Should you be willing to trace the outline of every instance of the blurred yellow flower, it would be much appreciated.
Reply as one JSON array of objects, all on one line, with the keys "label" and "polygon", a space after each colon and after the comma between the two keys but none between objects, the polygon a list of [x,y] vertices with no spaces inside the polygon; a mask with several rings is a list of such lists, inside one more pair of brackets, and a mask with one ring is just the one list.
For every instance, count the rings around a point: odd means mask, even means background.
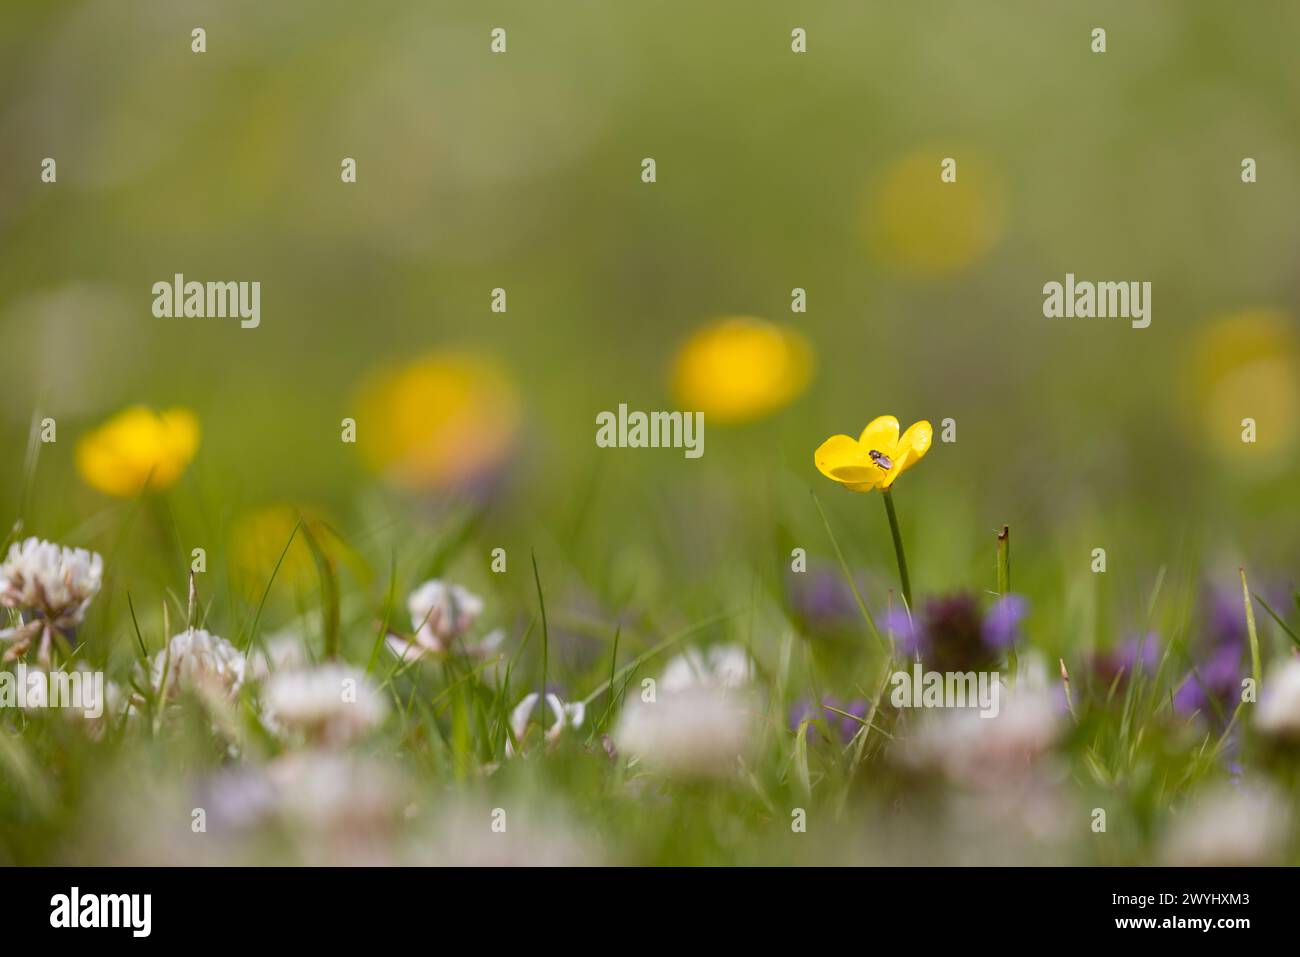
[{"label": "blurred yellow flower", "polygon": [[889,489],[897,477],[926,455],[932,440],[932,428],[930,422],[922,420],[913,424],[900,436],[900,424],[894,416],[886,415],[871,420],[857,440],[842,434],[830,437],[815,452],[815,465],[822,474],[852,491],[867,492],[876,488]]},{"label": "blurred yellow flower", "polygon": [[510,378],[495,360],[482,355],[441,351],[376,374],[363,383],[357,399],[358,447],[368,465],[395,485],[411,490],[437,489],[460,484],[488,474],[502,464],[516,440],[520,419],[520,403]]},{"label": "blurred yellow flower", "polygon": [[691,411],[701,411],[713,423],[732,423],[755,420],[782,408],[803,392],[812,375],[813,353],[808,341],[799,332],[752,317],[728,317],[713,321],[695,332],[679,349],[672,370],[674,396]]},{"label": "blurred yellow flower", "polygon": [[81,438],[76,447],[75,459],[78,472],[88,484],[101,491],[113,496],[130,496],[139,492],[147,483],[151,489],[164,489],[173,486],[193,457],[199,444],[199,424],[194,414],[185,408],[172,408],[159,413],[143,406],[134,406],[124,410],[93,431]]},{"label": "blurred yellow flower", "polygon": [[950,155],[938,148],[914,151],[902,157],[888,169],[866,204],[865,225],[868,242],[875,256],[899,274],[920,278],[936,278],[956,273],[985,255],[1002,236],[1005,202],[1000,182],[978,157],[963,149],[958,154],[957,179],[953,182],[942,182],[940,161]]},{"label": "blurred yellow flower", "polygon": [[[276,582],[288,593],[314,586],[319,579],[314,559],[302,531],[293,532],[301,514],[316,540],[327,554],[334,552],[335,539],[327,533],[319,517],[291,504],[273,504],[242,513],[232,522],[229,532],[228,554],[230,558],[232,580],[241,594],[252,599],[259,598],[274,572]],[[276,562],[280,562],[279,572],[275,572]]]},{"label": "blurred yellow flower", "polygon": [[[1198,332],[1188,362],[1190,401],[1186,404],[1189,426],[1196,440],[1218,453],[1226,463],[1240,468],[1282,461],[1295,446],[1300,415],[1300,344],[1289,316],[1278,310],[1258,309],[1242,311],[1216,319]],[[1243,420],[1253,420],[1253,443],[1243,443]]]}]

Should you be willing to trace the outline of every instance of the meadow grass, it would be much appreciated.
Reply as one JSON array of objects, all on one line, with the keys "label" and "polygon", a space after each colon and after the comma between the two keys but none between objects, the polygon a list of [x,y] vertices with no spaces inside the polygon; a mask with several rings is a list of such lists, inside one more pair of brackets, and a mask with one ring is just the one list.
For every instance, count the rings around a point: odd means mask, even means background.
[{"label": "meadow grass", "polygon": [[[1195,645],[1205,637],[1205,581],[1194,566],[1156,572],[1136,620],[1117,625],[1088,566],[1062,582],[1020,570],[1032,609],[1017,643],[994,663],[1014,695],[1029,684],[1054,700],[1046,742],[1032,747],[983,741],[952,728],[950,746],[992,766],[999,781],[961,771],[961,753],[926,762],[908,756],[925,716],[890,704],[889,675],[910,661],[892,624],[899,608],[920,620],[933,591],[919,578],[915,607],[901,606],[885,563],[897,519],[843,529],[844,505],[870,505],[859,495],[828,513],[817,489],[804,488],[763,533],[778,540],[794,526],[813,559],[807,572],[792,572],[786,549],[725,569],[696,589],[642,556],[665,589],[653,603],[625,600],[614,615],[585,604],[571,546],[542,539],[534,550],[512,549],[505,574],[487,572],[493,531],[483,532],[484,503],[468,501],[437,516],[344,530],[299,515],[282,544],[268,552],[265,579],[241,591],[221,563],[199,575],[149,555],[174,519],[182,536],[201,516],[176,508],[174,492],[147,492],[81,523],[88,540],[108,542],[104,587],[77,636],[73,658],[103,669],[138,704],[132,714],[112,710],[96,734],[61,712],[4,712],[3,859],[10,863],[165,861],[761,863],[1148,863],[1169,859],[1179,815],[1217,784],[1253,788],[1258,781],[1294,797],[1295,765],[1291,752],[1253,732],[1250,705],[1211,694],[1191,713],[1175,706],[1182,683],[1201,681]],[[190,814],[217,781],[282,765],[305,752],[269,727],[260,685],[250,678],[227,705],[190,690],[171,700],[167,635],[191,627],[229,634],[248,659],[268,649],[268,626],[299,643],[307,667],[338,659],[366,673],[389,704],[383,724],[328,758],[362,762],[345,774],[401,781],[368,817],[345,813],[359,780],[332,781],[326,809],[292,806],[249,825],[230,809],[213,812],[208,832],[192,834]],[[671,658],[688,648],[740,647],[753,659],[752,743],[705,774],[663,772],[619,749],[619,715]],[[407,632],[402,597],[430,575],[467,581],[487,596],[483,618],[506,628],[507,640],[493,656],[402,660],[386,647],[385,636]],[[1242,571],[1243,678],[1281,661],[1296,639],[1286,617],[1252,594]],[[586,707],[584,723],[543,745],[540,727],[555,727],[544,700],[534,704],[528,742],[512,731],[511,715],[525,694],[544,687]],[[988,579],[965,588],[988,602],[1011,591],[1010,531],[1004,527],[986,540]],[[1097,667],[1096,655],[1116,646],[1119,627],[1151,634],[1157,658],[1138,656],[1117,671]],[[494,848],[491,810],[516,811],[524,834]],[[1098,643],[1052,642],[1053,620],[1098,635]],[[798,589],[813,580],[833,600],[819,610]],[[165,663],[160,687],[142,677],[159,654]],[[608,568],[594,590],[619,594]],[[1273,858],[1293,861],[1293,831]],[[1091,830],[1096,808],[1106,811],[1105,832]],[[443,827],[482,832],[451,841]],[[791,719],[798,702],[827,702]],[[798,808],[807,830],[791,830]]]}]

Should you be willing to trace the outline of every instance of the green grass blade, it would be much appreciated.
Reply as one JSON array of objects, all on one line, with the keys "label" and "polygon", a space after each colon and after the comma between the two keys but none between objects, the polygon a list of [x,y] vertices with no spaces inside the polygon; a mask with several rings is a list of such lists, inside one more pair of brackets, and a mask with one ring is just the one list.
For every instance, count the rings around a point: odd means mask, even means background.
[{"label": "green grass blade", "polygon": [[1255,618],[1245,571],[1243,566],[1239,571],[1241,579],[1245,612],[1250,644],[1252,671],[1256,689],[1261,687],[1262,675],[1260,651]]},{"label": "green grass blade", "polygon": [[1254,593],[1253,597],[1273,619],[1278,625],[1299,648],[1300,646],[1300,638],[1268,604],[1260,595]]},{"label": "green grass blade", "polygon": [[893,654],[892,643],[886,641],[879,631],[859,591],[818,497],[811,489],[811,496],[830,539],[839,564],[843,574],[851,589],[857,604],[873,635],[892,658]]},{"label": "green grass blade", "polygon": [[272,586],[289,549],[293,542],[302,523],[300,518],[295,524],[285,545],[280,554],[264,589],[253,619],[251,623],[247,639],[242,644],[244,652],[248,651],[256,637],[262,614]]}]

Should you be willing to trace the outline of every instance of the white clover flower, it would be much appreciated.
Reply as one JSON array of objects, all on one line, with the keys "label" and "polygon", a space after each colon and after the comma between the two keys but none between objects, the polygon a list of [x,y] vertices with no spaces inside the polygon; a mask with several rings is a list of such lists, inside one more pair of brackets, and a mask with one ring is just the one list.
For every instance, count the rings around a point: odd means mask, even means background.
[{"label": "white clover flower", "polygon": [[397,767],[358,755],[324,749],[287,752],[264,765],[250,764],[231,765],[198,783],[199,791],[188,798],[208,810],[208,828],[232,837],[237,849],[258,854],[267,849],[261,840],[272,828],[279,838],[292,837],[292,848],[277,848],[273,853],[282,864],[286,855],[297,863],[386,863],[388,838],[397,838],[403,809],[410,799],[408,783]]},{"label": "white clover flower", "polygon": [[619,749],[655,768],[683,776],[702,777],[723,775],[735,769],[737,760],[751,748],[754,732],[754,709],[750,695],[743,693],[728,693],[720,688],[699,686],[668,694],[659,694],[656,701],[635,700],[624,710],[614,737]]},{"label": "white clover flower", "polygon": [[203,629],[191,629],[172,637],[167,647],[153,655],[150,667],[150,686],[161,694],[165,684],[167,698],[172,698],[182,690],[213,692],[229,700],[237,694],[245,679],[246,662],[244,656],[230,642]]},{"label": "white clover flower", "polygon": [[7,607],[39,612],[48,619],[65,621],[72,625],[79,624],[89,603],[101,587],[103,569],[101,556],[84,549],[71,549],[31,537],[20,543],[14,543],[0,569],[0,602]]},{"label": "white clover flower", "polygon": [[258,827],[274,813],[275,792],[266,768],[255,764],[238,764],[225,767],[208,778],[201,780],[197,786],[196,803],[209,812],[209,824],[215,830],[234,830]]},{"label": "white clover flower", "polygon": [[1290,658],[1273,672],[1264,683],[1255,715],[1255,727],[1263,733],[1278,738],[1300,739],[1300,659]]},{"label": "white clover flower", "polygon": [[257,650],[249,659],[248,675],[250,679],[259,682],[265,682],[276,672],[302,669],[310,664],[301,636],[295,633],[281,633],[266,638],[264,650]]},{"label": "white clover flower", "polygon": [[[427,655],[436,656],[444,656],[448,651],[447,647],[437,644],[426,644],[418,640],[408,640],[403,637],[391,634],[385,639],[385,645],[393,655],[406,662],[418,661]],[[501,629],[496,629],[476,641],[460,640],[451,649],[467,657],[483,659],[497,653],[505,639],[505,632]]]},{"label": "white clover flower", "polygon": [[531,866],[552,867],[595,866],[606,862],[607,850],[596,842],[592,827],[582,827],[557,806],[535,801],[512,805],[508,812],[508,840],[502,840],[502,834],[482,825],[484,821],[493,821],[500,810],[492,807],[490,803],[478,804],[464,797],[440,801],[436,814],[430,814],[417,825],[411,838],[408,852],[411,862],[422,866],[455,867],[508,867]]},{"label": "white clover flower", "polygon": [[342,745],[365,736],[382,722],[387,713],[387,703],[379,689],[361,669],[345,665],[327,664],[316,668],[278,672],[269,679],[263,694],[268,724],[280,735],[333,746]]},{"label": "white clover flower", "polygon": [[13,642],[3,659],[11,660],[23,656],[37,636],[42,637],[38,657],[42,664],[49,664],[54,633],[66,633],[81,623],[87,608],[102,585],[103,565],[101,556],[83,549],[71,549],[32,537],[12,545],[4,562],[0,564],[0,604],[34,618],[21,626],[0,631],[0,639]]},{"label": "white clover flower", "polygon": [[754,664],[746,648],[736,644],[714,645],[703,654],[698,648],[688,648],[667,663],[656,685],[656,701],[634,700],[622,713],[614,740],[620,750],[654,768],[684,776],[714,776],[730,773],[752,744],[755,729],[753,696],[749,690],[754,678]]},{"label": "white clover flower", "polygon": [[1050,752],[1060,732],[1060,718],[1051,692],[1018,686],[1014,692],[1002,688],[1002,702],[996,714],[984,716],[978,708],[957,708],[927,713],[918,720],[915,732],[903,742],[902,760],[913,767],[940,772],[951,781],[975,787],[996,787],[1011,777],[1028,769]]},{"label": "white clover flower", "polygon": [[1181,813],[1169,829],[1163,845],[1163,856],[1168,863],[1183,866],[1243,866],[1275,863],[1286,846],[1290,830],[1290,815],[1285,797],[1271,786],[1252,783],[1231,784],[1221,782],[1207,792],[1191,807]]},{"label": "white clover flower", "polygon": [[454,651],[477,657],[484,657],[495,652],[505,637],[503,632],[495,631],[477,642],[457,641],[465,638],[484,608],[483,600],[462,587],[435,579],[424,583],[408,597],[408,606],[415,635],[410,639],[394,635],[387,636],[386,645],[400,659],[413,661],[428,655],[444,655]]},{"label": "white clover flower", "polygon": [[704,655],[697,648],[689,648],[668,661],[658,682],[659,690],[671,694],[697,687],[708,687],[724,689],[741,688],[752,683],[754,676],[754,664],[747,650],[742,646],[736,644],[712,645]]},{"label": "white clover flower", "polygon": [[[146,819],[128,818],[119,830],[130,844],[139,846],[142,832],[154,853],[146,860],[165,863],[290,864],[301,866],[364,866],[397,865],[411,838],[403,829],[403,811],[416,793],[401,767],[347,752],[314,749],[290,751],[264,763],[231,763],[213,775],[189,779],[165,801],[144,792],[153,812]],[[194,842],[177,841],[175,828],[159,827],[155,820],[195,807],[206,808],[209,840]]]},{"label": "white clover flower", "polygon": [[87,718],[86,723],[91,737],[97,740],[101,739],[112,722],[121,720],[130,713],[130,706],[129,695],[115,681],[106,681],[104,692],[104,712],[99,718]]},{"label": "white clover flower", "polygon": [[411,615],[412,625],[421,641],[445,646],[454,639],[463,635],[471,628],[484,607],[482,599],[460,586],[436,580],[427,581],[408,597],[408,609]]},{"label": "white clover flower", "polygon": [[406,802],[404,781],[387,765],[368,759],[352,757],[340,752],[306,751],[283,755],[266,766],[266,775],[272,786],[272,804],[275,812],[286,824],[360,838],[382,831],[396,830],[401,820],[401,809]]},{"label": "white clover flower", "polygon": [[480,661],[476,668],[480,681],[490,686],[499,685],[503,682],[508,671],[507,655],[502,652],[502,646],[505,642],[506,632],[499,628],[472,642],[461,642],[458,649],[466,656]]},{"label": "white clover flower", "polygon": [[[585,704],[581,702],[564,703],[555,693],[548,693],[545,698],[554,719],[550,728],[545,731],[544,738],[548,745],[557,741],[566,727],[576,729],[582,726],[585,716]],[[522,747],[539,695],[536,691],[526,695],[511,713],[510,725],[514,738]],[[510,758],[515,752],[509,736],[506,741],[505,753]]]}]

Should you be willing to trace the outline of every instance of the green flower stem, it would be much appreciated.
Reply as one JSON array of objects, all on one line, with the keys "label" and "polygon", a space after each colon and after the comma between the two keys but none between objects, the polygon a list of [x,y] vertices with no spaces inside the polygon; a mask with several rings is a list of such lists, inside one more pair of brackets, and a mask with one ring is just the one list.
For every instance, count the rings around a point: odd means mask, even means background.
[{"label": "green flower stem", "polygon": [[1005,596],[1010,592],[1009,525],[1004,525],[1001,531],[997,536],[997,557],[996,564],[997,590],[999,594]]},{"label": "green flower stem", "polygon": [[903,544],[897,517],[892,498],[892,491],[888,489],[882,489],[882,493],[886,511],[890,526],[898,566],[902,596],[909,610],[912,608],[912,600],[909,576]]}]

